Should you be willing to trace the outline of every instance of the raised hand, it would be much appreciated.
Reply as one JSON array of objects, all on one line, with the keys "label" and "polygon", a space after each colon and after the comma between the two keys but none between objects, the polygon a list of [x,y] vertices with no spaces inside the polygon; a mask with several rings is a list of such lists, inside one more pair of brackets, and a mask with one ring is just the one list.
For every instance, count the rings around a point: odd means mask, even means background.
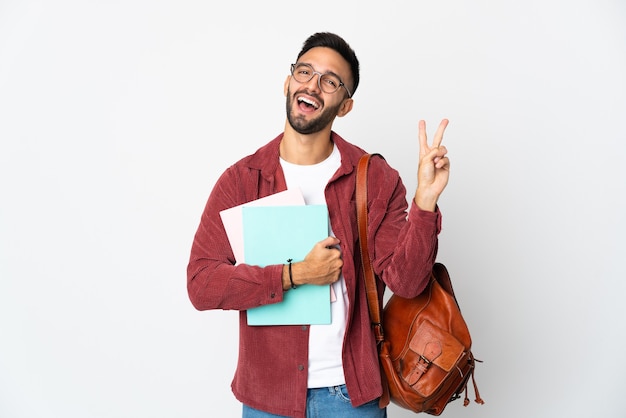
[{"label": "raised hand", "polygon": [[426,130],[426,125],[424,120],[419,120],[419,154],[418,177],[418,186],[415,195],[415,202],[422,210],[434,211],[439,197],[447,185],[449,177],[450,162],[447,156],[447,149],[441,145],[443,139],[443,135],[448,123],[448,119],[443,119],[434,135],[432,145],[428,145]]}]

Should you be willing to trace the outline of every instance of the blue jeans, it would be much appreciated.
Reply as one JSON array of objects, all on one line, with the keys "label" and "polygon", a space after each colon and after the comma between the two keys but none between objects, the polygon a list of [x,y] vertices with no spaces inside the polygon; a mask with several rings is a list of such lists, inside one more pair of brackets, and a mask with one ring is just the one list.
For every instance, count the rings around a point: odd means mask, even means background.
[{"label": "blue jeans", "polygon": [[[380,409],[378,405],[378,399],[375,400],[356,408],[351,405],[347,390],[345,385],[331,387],[308,389],[307,394],[307,418],[387,418],[386,409]],[[243,404],[243,418],[286,418],[283,416],[272,414],[251,408]]]}]

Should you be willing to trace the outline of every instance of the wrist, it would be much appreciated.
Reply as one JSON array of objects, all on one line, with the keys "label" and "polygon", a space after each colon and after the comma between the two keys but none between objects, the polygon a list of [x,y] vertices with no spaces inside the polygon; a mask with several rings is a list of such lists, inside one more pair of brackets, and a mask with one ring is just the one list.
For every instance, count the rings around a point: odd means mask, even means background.
[{"label": "wrist", "polygon": [[282,280],[283,290],[295,289],[298,287],[294,281],[294,269],[292,259],[288,259],[286,264],[283,265],[282,274]]},{"label": "wrist", "polygon": [[418,189],[416,192],[414,199],[414,203],[422,210],[427,211],[434,212],[436,208],[438,200],[438,195],[430,195],[422,192]]}]

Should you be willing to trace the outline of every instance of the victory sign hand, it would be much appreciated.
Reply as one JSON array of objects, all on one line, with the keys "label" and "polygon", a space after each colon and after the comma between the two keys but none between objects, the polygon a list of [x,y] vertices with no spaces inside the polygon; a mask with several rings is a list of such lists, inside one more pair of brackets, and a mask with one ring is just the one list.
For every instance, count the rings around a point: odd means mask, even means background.
[{"label": "victory sign hand", "polygon": [[428,145],[426,131],[426,125],[424,120],[419,120],[419,154],[418,177],[418,185],[415,196],[415,202],[422,210],[434,211],[439,197],[447,185],[449,177],[450,162],[447,156],[447,149],[441,143],[443,139],[443,135],[448,123],[448,119],[443,119],[435,133],[432,145]]}]

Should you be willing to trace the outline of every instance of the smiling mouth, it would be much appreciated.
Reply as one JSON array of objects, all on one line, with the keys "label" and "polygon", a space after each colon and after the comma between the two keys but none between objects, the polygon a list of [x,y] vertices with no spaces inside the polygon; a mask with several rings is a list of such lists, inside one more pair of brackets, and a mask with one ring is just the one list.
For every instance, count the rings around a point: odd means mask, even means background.
[{"label": "smiling mouth", "polygon": [[310,110],[315,110],[319,109],[320,105],[319,103],[311,99],[304,97],[298,97],[297,101],[300,106]]}]

